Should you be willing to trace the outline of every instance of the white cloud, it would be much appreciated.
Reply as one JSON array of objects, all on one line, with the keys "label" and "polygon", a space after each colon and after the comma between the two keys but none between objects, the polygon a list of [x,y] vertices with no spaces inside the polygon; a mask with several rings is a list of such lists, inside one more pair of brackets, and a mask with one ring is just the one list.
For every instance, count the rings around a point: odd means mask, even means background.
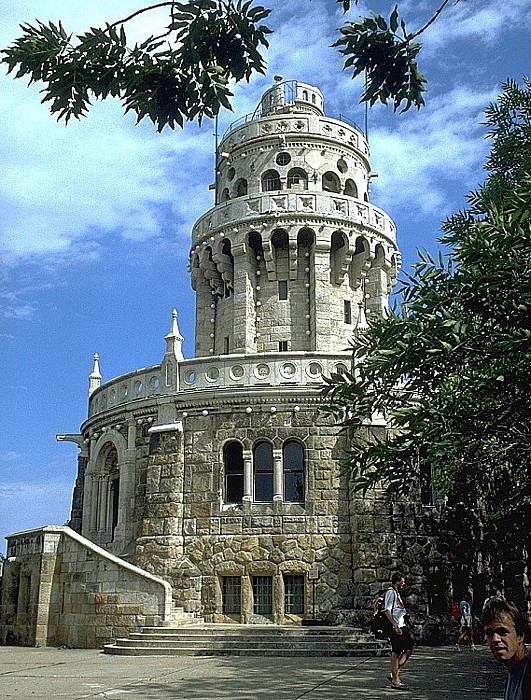
[{"label": "white cloud", "polygon": [[72,483],[65,480],[47,480],[45,481],[9,481],[0,482],[0,532],[3,536],[24,530],[51,524],[58,525],[64,524],[69,518],[72,493]]},{"label": "white cloud", "polygon": [[428,103],[420,120],[415,114],[401,119],[397,128],[376,129],[371,136],[373,164],[380,173],[376,188],[379,204],[392,213],[398,210],[434,215],[441,219],[453,211],[454,202],[450,200],[449,190],[460,189],[463,194],[480,183],[483,178],[482,166],[488,146],[484,138],[484,129],[481,125],[485,105],[495,96],[491,93],[482,93],[458,88],[443,96],[434,97]]}]

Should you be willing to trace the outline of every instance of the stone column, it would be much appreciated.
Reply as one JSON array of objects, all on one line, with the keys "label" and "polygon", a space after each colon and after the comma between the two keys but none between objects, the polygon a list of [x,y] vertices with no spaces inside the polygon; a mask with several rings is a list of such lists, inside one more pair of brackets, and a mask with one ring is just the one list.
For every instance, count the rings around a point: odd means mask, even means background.
[{"label": "stone column", "polygon": [[58,533],[47,533],[42,535],[41,569],[39,579],[35,619],[35,646],[45,646],[55,644],[55,630],[58,625],[58,617],[59,611],[52,608],[53,581],[58,548],[62,535]]},{"label": "stone column", "polygon": [[243,450],[244,472],[244,485],[243,502],[252,502],[253,485],[252,462],[252,450]]},{"label": "stone column", "polygon": [[[114,541],[120,543],[122,547],[126,546],[133,536],[132,529],[132,517],[134,506],[135,470],[135,463],[136,449],[135,445],[137,428],[135,421],[131,419],[127,426],[127,446],[123,454],[123,460],[118,464],[119,472],[119,499],[118,520],[115,531]],[[112,519],[112,512],[110,515]]]},{"label": "stone column", "polygon": [[254,294],[253,285],[250,273],[250,255],[244,242],[233,245],[231,250],[234,260],[234,300],[233,323],[233,353],[249,353],[256,352],[255,331],[255,323],[256,317],[254,303]]},{"label": "stone column", "polygon": [[283,472],[282,453],[282,449],[273,449],[273,456],[274,469],[273,478],[273,501],[283,501]]}]

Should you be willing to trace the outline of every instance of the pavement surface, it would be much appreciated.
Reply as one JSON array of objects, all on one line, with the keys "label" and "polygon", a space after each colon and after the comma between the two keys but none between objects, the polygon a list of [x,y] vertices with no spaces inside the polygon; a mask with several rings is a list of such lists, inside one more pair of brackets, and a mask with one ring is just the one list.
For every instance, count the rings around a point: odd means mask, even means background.
[{"label": "pavement surface", "polygon": [[98,650],[8,647],[0,647],[0,698],[74,700],[106,698],[129,700],[301,700],[378,700],[383,698],[400,697],[414,700],[503,700],[504,670],[492,657],[487,647],[478,647],[478,652],[463,650],[459,652],[449,647],[425,647],[416,649],[402,675],[402,680],[410,685],[409,691],[391,689],[386,677],[389,672],[389,657],[365,658],[294,657],[290,658],[230,656],[191,657],[151,656],[126,657],[105,655]]}]

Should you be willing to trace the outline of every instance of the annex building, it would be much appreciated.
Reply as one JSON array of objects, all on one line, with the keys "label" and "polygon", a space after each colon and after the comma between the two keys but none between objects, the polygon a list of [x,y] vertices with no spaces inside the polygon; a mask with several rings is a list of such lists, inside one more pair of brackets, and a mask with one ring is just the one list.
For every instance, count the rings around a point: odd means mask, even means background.
[{"label": "annex building", "polygon": [[[429,527],[418,528],[405,506],[352,495],[341,465],[348,439],[321,410],[323,377],[352,370],[349,340],[370,314],[384,314],[401,261],[391,217],[368,200],[372,173],[367,140],[357,126],[325,114],[322,93],[314,86],[277,77],[253,114],[236,122],[218,144],[214,206],[200,216],[192,230],[190,252],[191,283],[196,295],[195,357],[184,359],[177,313],[172,314],[161,362],[102,383],[97,355],[90,379],[88,415],[78,434],[57,436],[78,443],[80,452],[69,527],[48,526],[10,536],[3,579],[0,625],[1,643],[97,647],[146,624],[175,625],[182,615],[211,622],[298,624],[314,616],[330,625],[368,620],[374,595],[385,585],[394,566],[406,569],[416,587],[415,604],[426,607],[430,593]],[[381,421],[367,422],[367,430],[385,430]]]}]

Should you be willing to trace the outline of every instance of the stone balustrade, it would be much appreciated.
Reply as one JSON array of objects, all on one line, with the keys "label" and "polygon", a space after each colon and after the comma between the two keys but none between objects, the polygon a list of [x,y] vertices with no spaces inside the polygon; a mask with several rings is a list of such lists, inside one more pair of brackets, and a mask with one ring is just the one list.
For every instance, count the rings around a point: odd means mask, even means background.
[{"label": "stone balustrade", "polygon": [[274,386],[318,386],[323,384],[323,376],[350,371],[351,353],[334,354],[312,353],[303,353],[247,355],[230,355],[213,357],[192,358],[179,363],[178,382],[176,374],[173,382],[166,384],[163,375],[163,365],[155,365],[123,375],[103,384],[91,394],[89,401],[89,416],[92,417],[111,408],[155,396],[175,394],[181,392],[210,391],[225,388],[270,388]]},{"label": "stone balustrade", "polygon": [[386,238],[392,243],[396,243],[396,227],[390,217],[382,210],[371,203],[340,194],[315,192],[308,190],[290,190],[276,192],[251,194],[233,199],[208,210],[195,224],[192,233],[192,247],[202,244],[215,234],[225,235],[229,233],[234,222],[245,223],[252,229],[255,218],[263,226],[264,216],[271,215],[271,223],[274,227],[281,226],[283,221],[291,220],[295,217],[305,216],[312,220],[331,219],[340,227],[343,221],[346,227],[351,224],[361,224]]}]

